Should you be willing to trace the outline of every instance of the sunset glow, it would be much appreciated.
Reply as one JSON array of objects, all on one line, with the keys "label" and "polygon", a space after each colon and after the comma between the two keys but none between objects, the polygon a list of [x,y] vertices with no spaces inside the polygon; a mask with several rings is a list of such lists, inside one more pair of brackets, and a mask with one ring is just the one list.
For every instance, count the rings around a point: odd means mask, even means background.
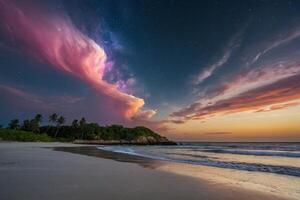
[{"label": "sunset glow", "polygon": [[[118,24],[129,29],[130,24],[122,14],[116,14],[119,20],[115,22],[103,14],[98,22],[87,21],[83,23],[76,21],[76,16],[61,8],[52,10],[34,1],[26,5],[17,1],[0,0],[1,32],[1,51],[7,59],[2,58],[0,87],[2,111],[1,123],[7,123],[6,115],[11,117],[15,115],[22,117],[30,115],[34,112],[58,112],[64,106],[64,114],[71,117],[83,113],[92,121],[106,124],[119,123],[130,126],[145,125],[171,138],[181,140],[236,141],[300,141],[300,22],[295,22],[298,18],[291,13],[291,19],[280,23],[274,23],[272,31],[261,24],[270,24],[269,18],[263,19],[260,11],[246,16],[222,35],[216,31],[214,38],[201,29],[206,25],[193,25],[199,35],[187,39],[184,32],[179,32],[178,44],[162,26],[158,27],[160,34],[156,33],[152,26],[156,27],[154,19],[143,27],[137,18],[133,30],[119,30]],[[134,10],[130,12],[127,17],[135,16]],[[211,47],[206,41],[206,37],[212,41]],[[175,31],[179,26],[173,26]]]}]

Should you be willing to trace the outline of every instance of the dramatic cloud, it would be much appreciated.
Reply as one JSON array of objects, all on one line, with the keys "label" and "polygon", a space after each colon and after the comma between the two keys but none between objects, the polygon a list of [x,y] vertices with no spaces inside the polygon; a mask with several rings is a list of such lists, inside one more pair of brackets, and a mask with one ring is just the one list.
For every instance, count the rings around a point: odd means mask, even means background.
[{"label": "dramatic cloud", "polygon": [[[242,64],[244,60],[239,62],[239,69],[221,78],[213,84],[203,88],[197,89],[201,91],[196,94],[197,99],[188,106],[170,114],[171,119],[168,121],[175,123],[178,119],[182,123],[190,120],[203,119],[231,113],[246,112],[265,112],[288,108],[299,105],[298,101],[300,98],[300,62],[298,53],[294,51],[292,52],[280,47],[285,47],[300,36],[299,28],[294,29],[286,32],[286,34],[280,34],[280,37],[275,37],[265,40],[268,42],[258,42],[256,48],[250,50],[258,52],[255,57],[246,63]],[[201,75],[199,81],[195,83],[199,83],[207,77],[218,67],[226,63],[232,52],[230,47],[222,59],[207,69],[213,69],[206,72],[207,76]],[[279,50],[283,50],[280,55],[278,52]],[[269,58],[264,58],[267,53]],[[262,62],[257,62],[260,58]],[[277,50],[276,54],[272,51]],[[241,59],[237,56],[236,60]],[[258,50],[262,48],[264,50]]]},{"label": "dramatic cloud", "polygon": [[231,76],[231,78],[207,91],[203,93],[201,97],[202,99],[202,104],[211,104],[223,99],[226,99],[237,95],[253,89],[268,85],[275,82],[288,77],[296,75],[300,73],[300,63],[293,61],[281,61],[269,64],[268,64],[255,68],[249,70],[241,71]]},{"label": "dramatic cloud", "polygon": [[104,49],[91,39],[82,33],[74,26],[69,18],[63,14],[54,16],[45,12],[41,11],[37,8],[21,6],[13,1],[0,0],[0,10],[2,29],[19,44],[23,51],[32,56],[40,61],[48,63],[58,69],[83,81],[93,88],[98,94],[105,99],[105,105],[98,106],[110,106],[111,110],[121,115],[125,118],[130,119],[136,115],[144,104],[144,100],[140,98],[121,92],[119,84],[109,84],[103,79],[107,62],[107,57]]},{"label": "dramatic cloud", "polygon": [[[266,109],[281,109],[285,108],[289,106],[294,106],[299,104],[290,102],[300,99],[300,74],[293,76],[289,77],[268,85],[242,93],[236,96],[226,99],[218,101],[212,105],[204,106],[197,106],[191,105],[190,107],[181,110],[172,114],[172,116],[179,117],[185,117],[186,120],[193,119],[202,119],[213,116],[234,113],[249,111],[255,112],[256,111],[260,111]],[[281,105],[285,102],[285,106]],[[186,110],[190,110],[187,114]],[[191,109],[192,106],[195,109]]]}]

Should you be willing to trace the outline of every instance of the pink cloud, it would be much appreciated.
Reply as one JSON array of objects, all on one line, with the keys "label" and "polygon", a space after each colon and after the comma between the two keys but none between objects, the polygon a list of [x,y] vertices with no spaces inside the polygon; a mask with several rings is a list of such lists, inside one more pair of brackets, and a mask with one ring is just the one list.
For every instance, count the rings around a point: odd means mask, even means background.
[{"label": "pink cloud", "polygon": [[240,71],[230,76],[225,77],[222,83],[214,87],[209,88],[205,91],[201,93],[200,97],[201,101],[197,102],[203,105],[213,104],[218,101],[236,96],[245,92],[274,83],[285,78],[290,77],[296,75],[300,73],[300,63],[295,61],[280,61],[278,62],[266,64],[256,68],[252,68],[249,70]]},{"label": "pink cloud", "polygon": [[156,113],[156,111],[154,110],[143,110],[145,111],[141,111],[134,116],[133,115],[133,119],[137,121],[148,120],[152,118]]},{"label": "pink cloud", "polygon": [[172,117],[181,117],[187,120],[203,119],[213,117],[217,115],[220,115],[250,111],[254,112],[268,109],[272,110],[285,109],[285,108],[298,105],[298,103],[292,101],[300,99],[300,73],[283,79],[271,84],[260,87],[256,89],[252,89],[232,97],[226,99],[220,100],[215,103],[211,105],[201,106],[201,104],[197,104],[195,103],[188,107],[180,110],[171,114]]},{"label": "pink cloud", "polygon": [[36,108],[44,110],[50,110],[54,108],[49,104],[44,101],[40,96],[36,95],[20,89],[9,85],[0,84],[0,90],[3,96],[5,92],[8,95],[4,95],[10,98],[10,102],[17,102],[17,104],[18,104],[25,107],[32,108],[36,109]]},{"label": "pink cloud", "polygon": [[26,107],[26,106],[30,105],[30,107],[35,107],[38,109],[55,110],[55,108],[60,108],[68,106],[66,105],[76,104],[86,99],[84,97],[72,96],[68,95],[56,96],[46,96],[25,90],[22,88],[14,86],[4,84],[0,84],[0,91],[2,95],[6,97],[12,102],[17,102],[18,105],[22,105]]},{"label": "pink cloud", "polygon": [[[300,75],[300,61],[296,52],[285,52],[281,55],[277,55],[272,59],[269,57],[264,60],[262,58],[272,53],[274,50],[289,44],[300,36],[299,26],[272,39],[267,38],[265,43],[263,41],[259,48],[253,48],[249,51],[256,51],[255,56],[240,66],[240,70],[229,75],[223,77],[216,84],[207,86],[206,88],[194,88],[192,93],[197,95],[195,101],[189,105],[180,109],[175,112],[171,113],[171,119],[180,119],[180,121],[185,121],[193,119],[200,119],[214,117],[218,115],[239,112],[253,111],[260,112],[264,112],[283,109],[298,105],[296,101],[300,98],[298,95],[299,91],[294,88],[299,82],[293,78]],[[224,65],[230,57],[231,49],[229,48],[224,53],[223,57],[211,66],[198,77],[200,81],[195,83],[200,83],[204,79],[211,75],[214,70]],[[273,86],[285,81],[286,85],[280,85],[290,90],[287,95]],[[263,93],[258,93],[259,89],[263,89]],[[293,79],[294,83],[288,82],[289,79]],[[285,98],[276,95],[282,94]],[[241,59],[242,63],[246,59]],[[255,50],[262,49],[259,51]]]},{"label": "pink cloud", "polygon": [[107,83],[103,78],[106,66],[109,65],[106,54],[103,48],[94,41],[82,33],[76,28],[68,17],[64,15],[51,15],[41,11],[36,6],[26,7],[15,3],[14,1],[0,0],[0,8],[2,28],[6,33],[19,43],[22,50],[40,61],[48,63],[52,66],[61,71],[77,78],[83,81],[95,90],[97,94],[104,98],[107,105],[98,105],[101,106],[109,106],[114,112],[118,113],[128,120],[137,114],[144,104],[144,100],[140,98],[125,93],[118,90],[118,85]]},{"label": "pink cloud", "polygon": [[283,109],[299,105],[300,103],[298,102],[292,102],[288,103],[280,104],[273,105],[269,107],[257,110],[256,112],[268,112],[270,111]]}]

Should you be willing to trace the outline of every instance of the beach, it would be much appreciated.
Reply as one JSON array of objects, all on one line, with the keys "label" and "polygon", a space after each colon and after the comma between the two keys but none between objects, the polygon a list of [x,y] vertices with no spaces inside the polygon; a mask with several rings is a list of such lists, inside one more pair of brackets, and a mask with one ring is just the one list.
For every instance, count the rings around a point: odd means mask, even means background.
[{"label": "beach", "polygon": [[120,162],[115,160],[102,158],[94,156],[89,156],[73,153],[53,150],[53,148],[64,147],[78,147],[83,145],[78,145],[59,143],[30,143],[0,142],[0,173],[1,177],[0,182],[0,195],[2,200],[27,199],[91,199],[195,199],[209,199],[213,200],[222,199],[261,199],[265,200],[270,199],[283,199],[272,195],[234,187],[229,187],[223,184],[217,184],[196,178],[171,173],[153,168],[130,162]]}]

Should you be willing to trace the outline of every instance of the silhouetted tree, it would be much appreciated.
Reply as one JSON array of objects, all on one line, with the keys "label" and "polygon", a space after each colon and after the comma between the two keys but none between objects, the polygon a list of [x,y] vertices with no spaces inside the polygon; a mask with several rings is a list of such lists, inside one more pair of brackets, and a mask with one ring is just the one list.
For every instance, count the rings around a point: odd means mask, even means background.
[{"label": "silhouetted tree", "polygon": [[27,119],[28,120],[24,120],[22,125],[21,128],[22,130],[27,131],[31,131],[31,125],[29,120]]},{"label": "silhouetted tree", "polygon": [[14,129],[15,130],[19,128],[19,120],[17,119],[13,119],[13,121],[12,119],[8,125],[10,129]]},{"label": "silhouetted tree", "polygon": [[31,119],[30,122],[30,131],[34,132],[35,133],[39,133],[39,122],[35,119]]},{"label": "silhouetted tree", "polygon": [[36,114],[38,115],[35,115],[34,119],[40,126],[40,124],[42,121],[42,115],[41,114]]},{"label": "silhouetted tree", "polygon": [[76,119],[75,118],[72,122],[72,127],[74,128],[78,128],[78,120]]},{"label": "silhouetted tree", "polygon": [[30,120],[29,128],[30,130],[31,131],[35,133],[39,133],[39,128],[40,124],[42,121],[42,115],[40,114],[36,114],[34,118]]},{"label": "silhouetted tree", "polygon": [[84,117],[80,119],[79,124],[82,128],[86,123],[86,121]]},{"label": "silhouetted tree", "polygon": [[[55,113],[49,116],[49,122],[55,124],[55,126],[45,126],[39,127],[42,120],[42,115],[38,114],[32,119],[28,119],[24,120],[21,129],[25,131],[30,131],[36,133],[40,132],[45,133],[52,137],[56,137],[58,136],[67,140],[81,139],[88,140],[122,140],[134,142],[141,141],[147,142],[152,144],[156,141],[167,141],[167,139],[161,136],[149,129],[141,126],[132,128],[127,128],[120,125],[101,126],[96,123],[87,123],[84,117],[79,120],[74,119],[71,126],[65,125],[66,120],[64,116],[59,116]],[[9,128],[14,129],[19,129],[19,120],[14,118],[9,124]]]},{"label": "silhouetted tree", "polygon": [[71,128],[72,132],[72,138],[74,139],[79,138],[79,133],[80,135],[79,130],[79,124],[77,119],[74,119],[72,122]]},{"label": "silhouetted tree", "polygon": [[84,117],[82,117],[79,122],[79,126],[81,134],[81,137],[79,138],[83,139],[84,137],[84,128],[86,124],[86,121]]},{"label": "silhouetted tree", "polygon": [[55,113],[49,116],[49,122],[53,123],[57,123],[58,115]]},{"label": "silhouetted tree", "polygon": [[57,124],[60,126],[64,124],[66,120],[65,117],[61,116],[57,119]]},{"label": "silhouetted tree", "polygon": [[57,124],[56,125],[57,127],[55,135],[56,138],[60,127],[60,126],[64,124],[65,122],[65,118],[63,116],[59,116],[61,117],[57,118],[57,122],[56,120]]}]

